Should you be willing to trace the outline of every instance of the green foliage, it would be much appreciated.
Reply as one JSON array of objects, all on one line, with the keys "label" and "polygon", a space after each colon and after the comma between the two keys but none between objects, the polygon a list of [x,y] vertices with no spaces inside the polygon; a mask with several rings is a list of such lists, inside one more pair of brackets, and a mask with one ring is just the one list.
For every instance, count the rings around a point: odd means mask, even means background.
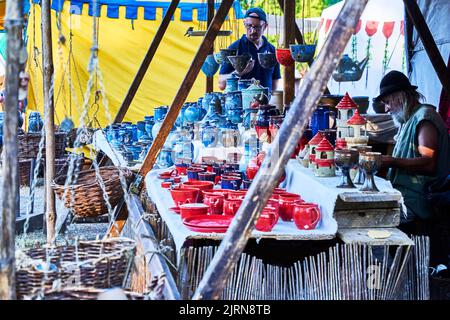
[{"label": "green foliage", "polygon": [[[302,12],[303,2],[305,6],[305,18],[312,17],[319,17],[324,9],[340,1],[341,0],[296,0],[296,17],[300,19],[303,15]],[[251,7],[260,7],[266,11],[266,13],[271,14],[281,15],[282,14],[278,4],[278,0],[240,0],[242,8],[246,10]]]}]

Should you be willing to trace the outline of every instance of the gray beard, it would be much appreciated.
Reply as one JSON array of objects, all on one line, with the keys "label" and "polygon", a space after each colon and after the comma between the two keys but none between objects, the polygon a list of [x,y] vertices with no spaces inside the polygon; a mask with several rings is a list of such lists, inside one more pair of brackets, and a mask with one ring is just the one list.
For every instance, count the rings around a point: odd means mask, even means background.
[{"label": "gray beard", "polygon": [[399,127],[406,122],[403,111],[398,111],[400,112],[391,113],[391,115],[396,126]]}]

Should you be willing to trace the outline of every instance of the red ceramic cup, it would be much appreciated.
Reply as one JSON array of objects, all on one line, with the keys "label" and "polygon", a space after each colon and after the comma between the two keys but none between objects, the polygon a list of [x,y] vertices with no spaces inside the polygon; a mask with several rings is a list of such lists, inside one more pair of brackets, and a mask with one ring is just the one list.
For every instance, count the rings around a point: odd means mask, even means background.
[{"label": "red ceramic cup", "polygon": [[264,208],[261,214],[257,220],[255,226],[256,230],[264,232],[270,232],[276,224],[278,222],[279,216],[274,207],[267,207],[265,208]]},{"label": "red ceramic cup", "polygon": [[161,187],[164,188],[170,188],[172,184],[172,182],[168,181],[167,182],[165,181],[161,183]]},{"label": "red ceramic cup", "polygon": [[321,217],[321,212],[317,204],[313,203],[298,203],[294,205],[293,216],[294,222],[298,229],[303,230],[311,230],[315,229]]},{"label": "red ceramic cup", "polygon": [[204,192],[204,194],[203,203],[208,206],[208,214],[215,214],[222,215],[223,213],[223,208],[225,196],[222,194],[218,193]]},{"label": "red ceramic cup", "polygon": [[247,192],[246,190],[229,190],[228,193],[228,199],[235,199],[242,200],[245,196]]},{"label": "red ceramic cup", "polygon": [[208,206],[202,203],[192,203],[188,204],[184,204],[180,206],[180,212],[182,220],[184,220],[189,217],[195,215],[207,215],[208,211]]},{"label": "red ceramic cup", "polygon": [[276,198],[271,197],[271,199],[270,197],[267,203],[267,206],[275,208],[278,214],[279,214],[279,209],[280,207],[279,200],[280,199]]},{"label": "red ceramic cup", "polygon": [[296,194],[288,193],[284,193],[279,195],[279,212],[280,218],[284,221],[292,221],[293,217],[293,206],[295,203],[295,201],[301,200],[300,196]]},{"label": "red ceramic cup", "polygon": [[242,202],[242,200],[240,199],[226,199],[224,200],[223,209],[223,214],[226,215],[234,216],[238,210]]},{"label": "red ceramic cup", "polygon": [[198,201],[201,202],[202,202],[203,198],[203,191],[210,191],[213,189],[214,185],[214,183],[209,181],[188,181],[181,184],[182,189],[183,188],[195,188],[199,190],[199,196]]},{"label": "red ceramic cup", "polygon": [[198,199],[199,190],[198,189],[188,188],[183,188],[177,187],[170,190],[172,198],[175,203],[175,206],[178,207],[183,204],[190,203],[196,203]]},{"label": "red ceramic cup", "polygon": [[248,166],[246,170],[246,175],[247,179],[252,180],[256,175],[259,169],[259,167],[257,166]]}]

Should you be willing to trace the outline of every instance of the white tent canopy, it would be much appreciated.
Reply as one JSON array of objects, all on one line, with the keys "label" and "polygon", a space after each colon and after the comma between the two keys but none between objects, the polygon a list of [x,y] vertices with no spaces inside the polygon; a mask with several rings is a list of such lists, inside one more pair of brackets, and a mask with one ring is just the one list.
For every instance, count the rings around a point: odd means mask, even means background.
[{"label": "white tent canopy", "polygon": [[[332,94],[343,94],[348,91],[351,96],[369,96],[369,98],[377,96],[379,91],[379,84],[383,75],[391,70],[397,70],[406,72],[406,66],[404,62],[404,38],[403,34],[404,18],[404,8],[402,0],[369,0],[358,25],[357,32],[350,40],[344,52],[353,58],[352,49],[354,45],[356,49],[356,61],[362,61],[367,56],[367,48],[370,38],[370,46],[369,50],[371,59],[363,74],[362,78],[356,82],[337,82],[331,79],[328,84],[328,88]],[[318,39],[318,51],[322,47],[329,32],[345,1],[342,1],[324,10],[321,17],[321,22]],[[387,52],[387,68],[385,69],[383,65],[383,61]]]}]

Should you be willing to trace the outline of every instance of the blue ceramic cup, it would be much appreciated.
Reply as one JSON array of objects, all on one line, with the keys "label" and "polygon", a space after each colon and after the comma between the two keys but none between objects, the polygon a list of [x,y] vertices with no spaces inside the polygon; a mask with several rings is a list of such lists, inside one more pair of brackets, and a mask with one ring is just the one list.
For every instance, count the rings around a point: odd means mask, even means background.
[{"label": "blue ceramic cup", "polygon": [[232,177],[228,176],[229,177],[222,177],[221,184],[221,188],[224,189],[239,190],[242,181],[240,178],[236,177]]}]

